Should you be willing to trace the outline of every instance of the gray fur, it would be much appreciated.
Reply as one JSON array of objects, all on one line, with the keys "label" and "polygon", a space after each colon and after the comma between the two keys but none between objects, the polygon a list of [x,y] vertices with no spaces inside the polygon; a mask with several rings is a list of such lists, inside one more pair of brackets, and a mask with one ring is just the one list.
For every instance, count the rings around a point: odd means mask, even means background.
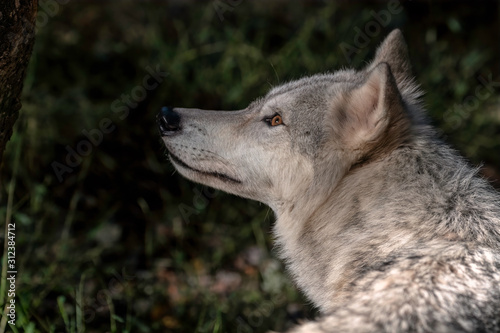
[{"label": "gray fur", "polygon": [[[181,130],[176,135],[163,136],[167,149],[184,163],[173,162],[180,173],[192,180],[268,204],[277,216],[274,232],[281,256],[299,287],[324,315],[320,320],[297,327],[294,332],[500,332],[500,195],[454,151],[441,141],[425,120],[425,113],[419,102],[420,92],[412,77],[405,43],[400,30],[394,30],[379,47],[373,62],[361,71],[345,70],[303,78],[274,88],[263,98],[253,103],[246,109],[234,112],[206,111],[175,108],[181,117]],[[265,120],[277,113],[283,117],[284,125],[270,127]]]}]

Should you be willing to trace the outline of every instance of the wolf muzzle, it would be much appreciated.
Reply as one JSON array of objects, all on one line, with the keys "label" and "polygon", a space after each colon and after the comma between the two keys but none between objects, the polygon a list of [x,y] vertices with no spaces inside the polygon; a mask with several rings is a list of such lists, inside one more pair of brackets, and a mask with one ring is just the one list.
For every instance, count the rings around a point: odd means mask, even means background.
[{"label": "wolf muzzle", "polygon": [[160,112],[158,113],[156,118],[160,133],[162,136],[166,136],[173,135],[181,129],[180,124],[181,116],[176,112],[175,112],[173,108],[169,106],[165,106],[167,107],[162,107]]}]

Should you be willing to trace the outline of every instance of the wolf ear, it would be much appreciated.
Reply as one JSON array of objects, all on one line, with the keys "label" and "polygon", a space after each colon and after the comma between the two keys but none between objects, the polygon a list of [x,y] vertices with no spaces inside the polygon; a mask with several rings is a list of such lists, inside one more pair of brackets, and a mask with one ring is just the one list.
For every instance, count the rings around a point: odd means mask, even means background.
[{"label": "wolf ear", "polygon": [[389,34],[378,48],[374,60],[367,66],[366,71],[370,71],[383,62],[387,63],[390,67],[393,76],[394,76],[396,83],[401,84],[406,79],[411,77],[411,66],[408,54],[407,46],[402,33],[399,29],[395,29]]},{"label": "wolf ear", "polygon": [[390,131],[394,130],[392,125],[399,123],[399,119],[403,118],[403,103],[393,76],[391,73],[391,69],[387,63],[381,62],[368,73],[368,78],[362,86],[352,91],[348,101],[347,122],[345,137],[347,141],[352,148],[357,149],[368,144],[380,141],[381,138]]}]

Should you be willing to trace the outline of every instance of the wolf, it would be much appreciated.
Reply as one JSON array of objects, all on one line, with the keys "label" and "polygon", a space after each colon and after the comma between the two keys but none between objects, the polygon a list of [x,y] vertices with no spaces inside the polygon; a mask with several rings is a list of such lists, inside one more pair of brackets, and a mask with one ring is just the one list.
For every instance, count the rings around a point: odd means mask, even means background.
[{"label": "wolf", "polygon": [[277,216],[273,231],[279,251],[297,285],[322,314],[319,319],[301,325],[289,331],[294,333],[359,332],[500,332],[500,196],[489,183],[478,175],[478,170],[442,141],[437,130],[431,126],[421,101],[422,93],[412,74],[406,44],[400,30],[393,30],[378,48],[373,60],[362,70],[347,69],[307,77],[275,87],[244,109],[230,112],[164,107],[157,117],[160,132],[172,163],[180,174],[193,181],[267,204]]}]

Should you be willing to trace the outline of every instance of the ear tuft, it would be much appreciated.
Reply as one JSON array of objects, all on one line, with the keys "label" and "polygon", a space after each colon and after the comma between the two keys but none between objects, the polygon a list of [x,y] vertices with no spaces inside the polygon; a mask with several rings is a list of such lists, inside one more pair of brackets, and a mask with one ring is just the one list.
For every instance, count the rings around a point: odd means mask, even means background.
[{"label": "ear tuft", "polygon": [[397,117],[404,112],[400,95],[388,64],[383,62],[372,69],[363,85],[352,92],[349,99],[348,106],[348,125],[345,132],[347,141],[352,148],[357,149],[362,146],[379,140],[387,131],[392,118]]},{"label": "ear tuft", "polygon": [[400,29],[395,29],[389,34],[378,48],[374,59],[371,64],[367,67],[367,71],[371,71],[381,63],[385,62],[389,65],[393,76],[394,76],[396,83],[400,84],[407,79],[411,77],[411,65],[409,59],[407,46],[402,33]]}]

